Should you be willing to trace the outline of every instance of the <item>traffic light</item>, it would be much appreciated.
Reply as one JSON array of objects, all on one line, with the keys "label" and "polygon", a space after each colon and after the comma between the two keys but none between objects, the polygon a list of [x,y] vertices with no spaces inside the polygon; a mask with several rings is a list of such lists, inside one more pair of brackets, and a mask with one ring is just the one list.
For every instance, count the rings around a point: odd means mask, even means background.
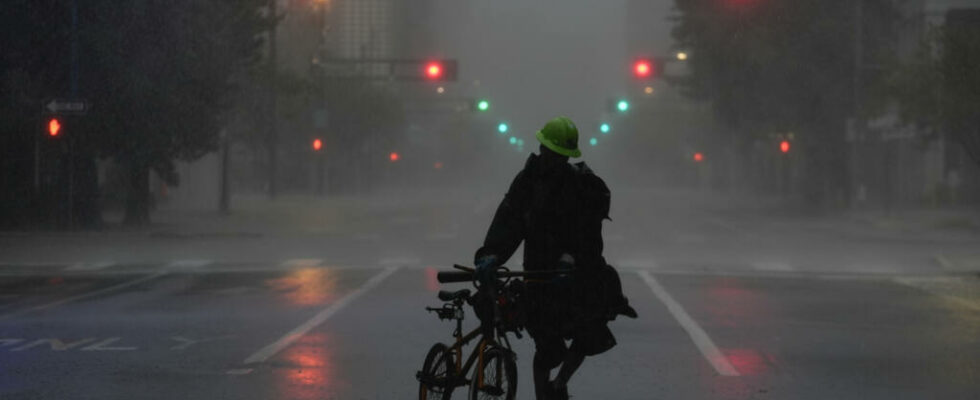
[{"label": "traffic light", "polygon": [[630,105],[628,101],[624,99],[623,100],[619,100],[616,105],[617,110],[624,113],[628,111],[630,107]]},{"label": "traffic light", "polygon": [[512,145],[516,145],[517,143],[517,138],[512,136],[509,139],[509,143]]},{"label": "traffic light", "polygon": [[58,118],[51,118],[47,125],[47,132],[50,137],[54,138],[58,136],[61,132],[62,125]]},{"label": "traffic light", "polygon": [[599,143],[598,142],[597,138],[593,137],[592,137],[589,142],[589,143],[591,146],[595,146]]},{"label": "traffic light", "polygon": [[699,163],[703,161],[704,160],[704,156],[703,153],[699,152],[695,152],[693,156],[693,158],[694,162]]},{"label": "traffic light", "polygon": [[504,134],[509,130],[509,127],[507,123],[501,122],[503,123],[498,124],[498,126],[497,128],[499,133]]},{"label": "traffic light", "polygon": [[641,80],[645,80],[653,78],[658,74],[658,70],[657,63],[652,59],[639,59],[634,61],[632,70],[634,77]]},{"label": "traffic light", "polygon": [[425,80],[436,82],[437,81],[455,81],[457,73],[457,64],[455,60],[433,60],[422,63],[422,69],[421,74]]},{"label": "traffic light", "polygon": [[396,162],[400,160],[400,156],[399,153],[395,152],[391,152],[389,155],[389,158],[390,162]]},{"label": "traffic light", "polygon": [[791,146],[790,142],[787,140],[783,140],[780,144],[780,151],[784,154],[786,154],[790,152]]},{"label": "traffic light", "polygon": [[479,99],[476,104],[476,108],[478,111],[485,112],[489,110],[490,106],[490,104],[488,100],[484,99]]},{"label": "traffic light", "polygon": [[317,152],[321,151],[322,147],[322,140],[318,138],[313,140],[312,145],[312,149],[315,151],[313,152]]},{"label": "traffic light", "polygon": [[600,126],[600,132],[604,134],[608,134],[611,130],[611,128],[610,124],[606,123],[602,123]]}]

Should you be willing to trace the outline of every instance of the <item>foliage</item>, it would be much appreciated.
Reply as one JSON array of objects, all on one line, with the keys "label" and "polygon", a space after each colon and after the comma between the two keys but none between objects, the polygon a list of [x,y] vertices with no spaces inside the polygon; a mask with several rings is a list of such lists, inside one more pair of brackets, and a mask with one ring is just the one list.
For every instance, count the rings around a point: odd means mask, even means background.
[{"label": "foliage", "polygon": [[943,27],[932,27],[921,43],[918,52],[898,69],[893,78],[892,87],[899,104],[901,116],[905,122],[932,133],[933,138],[943,134],[959,144],[973,161],[980,166],[980,94],[980,39],[980,28],[965,26],[947,26]]}]

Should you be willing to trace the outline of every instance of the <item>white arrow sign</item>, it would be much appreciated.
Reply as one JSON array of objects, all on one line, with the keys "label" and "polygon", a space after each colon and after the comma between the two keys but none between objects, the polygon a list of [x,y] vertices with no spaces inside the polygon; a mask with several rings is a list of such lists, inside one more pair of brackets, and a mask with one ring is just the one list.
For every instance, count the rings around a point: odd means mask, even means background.
[{"label": "white arrow sign", "polygon": [[44,105],[45,110],[52,113],[60,113],[83,114],[88,110],[88,104],[85,100],[75,99],[53,99]]}]

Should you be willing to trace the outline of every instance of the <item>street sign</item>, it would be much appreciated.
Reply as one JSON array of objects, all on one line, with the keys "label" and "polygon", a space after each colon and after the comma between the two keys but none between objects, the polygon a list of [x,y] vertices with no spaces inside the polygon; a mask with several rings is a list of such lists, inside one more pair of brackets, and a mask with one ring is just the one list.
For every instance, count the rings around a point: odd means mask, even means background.
[{"label": "street sign", "polygon": [[78,99],[53,99],[43,103],[42,108],[42,112],[62,114],[68,114],[83,115],[88,111],[89,105],[86,100]]}]

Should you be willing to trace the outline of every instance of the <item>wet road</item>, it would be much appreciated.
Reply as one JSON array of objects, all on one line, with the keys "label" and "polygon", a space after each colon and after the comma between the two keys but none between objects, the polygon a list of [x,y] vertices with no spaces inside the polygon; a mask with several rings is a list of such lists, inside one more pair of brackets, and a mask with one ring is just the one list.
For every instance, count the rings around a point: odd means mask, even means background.
[{"label": "wet road", "polygon": [[[450,340],[451,326],[422,309],[437,304],[435,271],[453,262],[465,262],[493,210],[473,206],[462,208],[405,208],[357,221],[357,231],[344,234],[283,233],[272,237],[151,237],[78,238],[72,251],[43,253],[36,237],[22,236],[0,239],[5,264],[0,271],[0,399],[411,399],[416,393],[415,373],[431,343]],[[569,387],[576,398],[641,399],[971,399],[980,396],[980,280],[974,275],[944,271],[929,255],[971,246],[969,242],[883,236],[853,240],[859,231],[822,235],[820,227],[795,227],[796,238],[786,236],[785,223],[669,209],[622,222],[617,216],[607,230],[607,254],[620,264],[625,289],[641,318],[610,323],[620,344],[606,354],[588,359]],[[517,341],[520,399],[531,399],[530,342]],[[646,237],[635,231],[647,226]]]}]

